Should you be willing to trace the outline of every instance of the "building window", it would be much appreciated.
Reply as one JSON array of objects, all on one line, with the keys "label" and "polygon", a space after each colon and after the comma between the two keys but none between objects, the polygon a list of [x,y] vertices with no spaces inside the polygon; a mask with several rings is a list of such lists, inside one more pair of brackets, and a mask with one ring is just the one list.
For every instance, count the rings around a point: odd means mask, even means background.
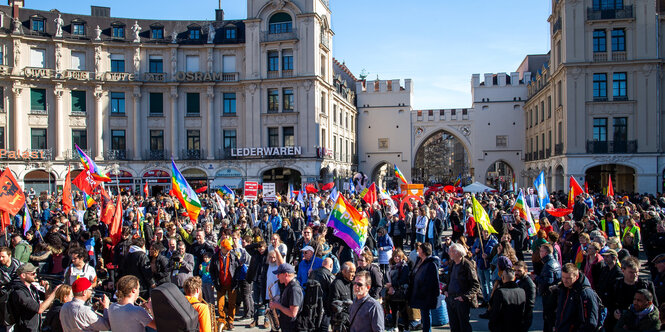
[{"label": "building window", "polygon": [[111,149],[114,150],[119,150],[123,151],[126,149],[125,130],[111,130],[112,139],[111,142]]},{"label": "building window", "polygon": [[292,19],[290,15],[286,13],[281,12],[273,15],[269,20],[269,34],[273,34],[286,33],[292,32]]},{"label": "building window", "polygon": [[295,146],[294,129],[294,127],[283,127],[282,130],[283,142],[283,146]]},{"label": "building window", "polygon": [[72,104],[71,111],[73,113],[82,113],[86,112],[86,91],[80,90],[72,90],[71,93],[71,100]]},{"label": "building window", "polygon": [[164,37],[163,30],[164,32],[163,27],[155,27],[151,28],[151,38],[154,39],[163,39]]},{"label": "building window", "polygon": [[163,151],[164,149],[164,139],[163,130],[150,130],[150,150],[153,151]]},{"label": "building window", "polygon": [[293,70],[293,51],[291,50],[283,50],[282,53],[282,70]]},{"label": "building window", "polygon": [[31,130],[31,148],[34,149],[47,149],[47,129],[43,128],[37,129],[38,128],[34,128],[32,129]]},{"label": "building window", "polygon": [[534,118],[534,124],[538,125],[538,106],[535,107]]},{"label": "building window", "polygon": [[200,40],[201,34],[201,29],[199,28],[190,28],[189,31],[189,39],[192,40]]},{"label": "building window", "polygon": [[604,30],[594,30],[593,33],[593,52],[606,52],[606,31]]},{"label": "building window", "polygon": [[326,114],[327,110],[326,104],[326,94],[323,92],[322,91],[321,98],[321,112],[325,114]]},{"label": "building window", "polygon": [[85,129],[72,129],[72,150],[75,150],[75,146],[77,145],[82,149],[87,149],[87,130]]},{"label": "building window", "polygon": [[326,147],[326,131],[325,129],[321,129],[321,147]]},{"label": "building window", "polygon": [[279,108],[279,103],[278,99],[279,97],[279,93],[278,89],[268,89],[268,112],[278,112]]},{"label": "building window", "polygon": [[85,70],[85,53],[83,52],[71,52],[71,69],[76,70]]},{"label": "building window", "polygon": [[4,149],[5,147],[5,129],[4,127],[0,127],[0,149]]},{"label": "building window", "polygon": [[274,72],[279,71],[279,53],[276,51],[270,51],[266,54],[268,55],[267,59],[268,71],[270,72]]},{"label": "building window", "polygon": [[224,93],[223,96],[223,113],[226,114],[231,115],[235,115],[236,113],[236,94],[234,93]]},{"label": "building window", "polygon": [[223,72],[226,73],[235,73],[236,71],[236,59],[235,55],[224,55],[222,60],[223,64]]},{"label": "building window", "polygon": [[623,73],[613,73],[613,96],[615,100],[623,100],[627,99],[627,75],[624,71]]},{"label": "building window", "polygon": [[124,26],[113,26],[112,29],[112,37],[117,38],[124,38],[125,34],[124,33]]},{"label": "building window", "polygon": [[224,149],[229,149],[236,148],[237,144],[237,139],[236,130],[234,129],[232,130],[223,130],[223,134],[224,140],[223,145],[224,143]]},{"label": "building window", "polygon": [[540,107],[541,105],[541,122],[544,122],[545,118],[545,110],[544,101],[542,101]]},{"label": "building window", "polygon": [[2,46],[0,46],[0,65],[4,65],[4,51]]},{"label": "building window", "polygon": [[593,121],[593,140],[596,141],[603,141],[601,142],[607,141],[607,118],[594,118]]},{"label": "building window", "polygon": [[283,110],[286,111],[293,111],[294,109],[294,96],[293,89],[291,88],[286,88],[282,90],[283,96]]},{"label": "building window", "polygon": [[602,101],[607,99],[607,75],[604,73],[597,73],[593,75],[593,96],[594,100],[598,100]]},{"label": "building window", "polygon": [[31,89],[31,110],[34,111],[46,111],[46,90],[44,89]]},{"label": "building window", "polygon": [[199,70],[199,56],[186,56],[186,71],[189,72],[198,72]]},{"label": "building window", "polygon": [[496,138],[496,147],[507,147],[507,142],[508,136],[504,135],[497,135]]},{"label": "building window", "polygon": [[31,28],[33,31],[40,32],[44,32],[44,19],[40,18],[32,18],[31,21]]},{"label": "building window", "polygon": [[225,31],[225,38],[228,39],[236,39],[237,37],[237,29],[234,27],[230,28],[226,28]]},{"label": "building window", "polygon": [[611,33],[612,45],[612,51],[615,52],[623,52],[626,50],[625,47],[625,30],[621,28],[622,29],[613,29]]},{"label": "building window", "polygon": [[187,130],[187,149],[190,150],[199,150],[200,148],[200,131],[198,130]]},{"label": "building window", "polygon": [[149,96],[149,105],[150,115],[163,115],[163,93],[150,93]]},{"label": "building window", "polygon": [[112,54],[110,55],[111,63],[111,72],[125,72],[125,66],[124,55],[122,54]]},{"label": "building window", "polygon": [[271,147],[279,147],[279,137],[278,128],[268,128],[268,146]]},{"label": "building window", "polygon": [[627,140],[627,117],[616,117],[614,118],[613,119],[613,129],[614,127],[613,140],[616,142],[626,142]]},{"label": "building window", "polygon": [[198,115],[199,113],[200,115],[200,94],[198,93],[187,93],[186,102],[187,103],[186,108],[187,115],[194,114]]},{"label": "building window", "polygon": [[593,0],[592,6],[593,10],[608,10],[623,9],[623,0]]},{"label": "building window", "polygon": [[4,92],[4,88],[0,87],[0,113],[4,113],[5,111],[5,103]]},{"label": "building window", "polygon": [[548,103],[547,101],[548,109],[548,119],[551,118],[552,114],[552,97],[550,96],[548,96]]},{"label": "building window", "polygon": [[354,126],[355,120],[354,122],[354,117],[355,116],[351,115],[350,125],[352,133],[354,130]]},{"label": "building window", "polygon": [[163,73],[163,60],[161,56],[150,56],[149,61],[149,72],[152,73]]},{"label": "building window", "polygon": [[44,49],[32,48],[30,50],[30,65],[31,67],[44,68],[46,67],[45,56],[46,50]]},{"label": "building window", "polygon": [[72,33],[73,35],[84,36],[85,34],[85,25],[82,23],[73,23],[72,26]]},{"label": "building window", "polygon": [[125,114],[125,93],[123,92],[111,92],[111,113],[114,114]]}]

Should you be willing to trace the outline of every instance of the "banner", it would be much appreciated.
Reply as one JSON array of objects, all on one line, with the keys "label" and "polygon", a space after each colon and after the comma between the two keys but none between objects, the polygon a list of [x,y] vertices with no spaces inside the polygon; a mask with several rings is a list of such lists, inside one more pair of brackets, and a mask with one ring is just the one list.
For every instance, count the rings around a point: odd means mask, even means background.
[{"label": "banner", "polygon": [[277,201],[276,196],[275,183],[263,183],[263,200],[266,202],[273,202]]},{"label": "banner", "polygon": [[258,183],[256,182],[249,182],[249,181],[244,183],[244,199],[247,200],[256,200],[258,195]]},{"label": "banner", "polygon": [[25,200],[25,196],[23,191],[14,177],[10,170],[7,167],[0,176],[0,209],[7,212],[12,215],[16,215],[20,210],[24,208]]}]

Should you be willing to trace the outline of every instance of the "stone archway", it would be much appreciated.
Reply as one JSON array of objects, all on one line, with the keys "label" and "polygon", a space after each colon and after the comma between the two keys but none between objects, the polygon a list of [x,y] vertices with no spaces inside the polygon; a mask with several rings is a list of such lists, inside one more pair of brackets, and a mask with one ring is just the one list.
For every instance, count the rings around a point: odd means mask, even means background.
[{"label": "stone archway", "polygon": [[414,165],[412,171],[412,179],[413,183],[435,184],[433,183],[449,184],[453,183],[458,176],[461,176],[463,182],[471,176],[470,171],[471,164],[468,151],[462,140],[450,132],[445,130],[439,130],[426,138],[418,148],[414,160]]},{"label": "stone archway", "polygon": [[394,177],[393,165],[385,161],[381,161],[377,166],[375,166],[372,172],[371,181],[375,182],[378,187],[389,189],[396,189],[398,185],[395,176]]},{"label": "stone archway", "polygon": [[502,160],[498,160],[489,166],[485,174],[485,184],[490,187],[495,188],[500,191],[505,190],[512,187],[514,172],[513,168],[506,162]]},{"label": "stone archway", "polygon": [[44,170],[33,170],[24,175],[24,190],[28,191],[31,187],[36,193],[40,193],[46,191],[51,192],[55,192],[56,186],[56,176],[52,172],[50,173]]},{"label": "stone archway", "polygon": [[294,188],[301,188],[301,174],[298,170],[290,168],[271,168],[263,172],[261,176],[263,183],[275,183],[275,189],[277,193],[287,193],[289,188],[289,184],[292,184]]},{"label": "stone archway", "polygon": [[628,192],[635,192],[636,176],[636,170],[632,167],[619,164],[603,164],[588,168],[585,173],[585,178],[587,182],[590,192],[604,193],[608,186],[608,180],[611,175],[613,187],[615,193]]}]

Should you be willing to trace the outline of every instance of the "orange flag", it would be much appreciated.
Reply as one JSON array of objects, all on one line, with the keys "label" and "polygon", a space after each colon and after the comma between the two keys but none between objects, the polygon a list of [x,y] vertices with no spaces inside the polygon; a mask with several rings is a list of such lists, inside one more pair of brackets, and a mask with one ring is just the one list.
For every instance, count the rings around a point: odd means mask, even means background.
[{"label": "orange flag", "polygon": [[575,178],[571,176],[570,179],[570,187],[568,197],[568,209],[572,209],[574,205],[574,198],[583,193],[583,191],[581,187],[575,179]]},{"label": "orange flag", "polygon": [[7,167],[0,176],[0,210],[5,211],[12,215],[16,215],[24,207],[25,201],[25,196],[23,191],[10,171]]},{"label": "orange flag", "polygon": [[611,178],[611,174],[609,177],[608,175],[608,185],[607,196],[610,197],[614,197],[614,192]]},{"label": "orange flag", "polygon": [[71,194],[71,184],[70,169],[68,166],[68,171],[63,188],[62,201],[62,207],[63,211],[65,214],[69,214],[73,206],[73,204]]},{"label": "orange flag", "polygon": [[0,211],[0,226],[2,230],[3,233],[10,224],[11,226],[11,219],[9,213],[5,211]]},{"label": "orange flag", "polygon": [[116,245],[121,240],[122,236],[122,215],[123,209],[122,211],[121,195],[118,195],[118,198],[115,211],[111,225],[109,230],[113,245]]}]

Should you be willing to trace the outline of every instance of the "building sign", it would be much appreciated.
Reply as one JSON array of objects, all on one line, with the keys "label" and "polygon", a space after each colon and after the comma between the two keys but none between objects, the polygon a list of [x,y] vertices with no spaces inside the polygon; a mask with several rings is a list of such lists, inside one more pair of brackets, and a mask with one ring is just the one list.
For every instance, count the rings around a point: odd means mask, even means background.
[{"label": "building sign", "polygon": [[224,81],[224,73],[220,72],[185,72],[179,71],[181,72],[176,72],[174,79],[175,81],[194,82],[203,82]]},{"label": "building sign", "polygon": [[167,74],[165,73],[144,73],[144,81],[151,82],[165,82],[166,80]]},{"label": "building sign", "polygon": [[132,73],[120,72],[105,72],[103,76],[103,80],[108,81],[135,81],[136,79],[136,75]]},{"label": "building sign", "polygon": [[47,159],[47,150],[31,150],[27,149],[22,151],[20,150],[16,150],[0,149],[0,159],[12,159],[17,160],[21,159],[32,160],[43,160]]},{"label": "building sign", "polygon": [[263,183],[263,198],[265,202],[276,202],[277,200],[276,196],[275,183]]},{"label": "building sign", "polygon": [[67,70],[63,72],[63,78],[67,79],[78,80],[90,80],[94,76],[90,73],[92,72],[85,71],[71,70]]},{"label": "building sign", "polygon": [[318,149],[317,147],[317,157],[320,158],[333,158],[333,151],[334,150],[323,147],[319,147]]},{"label": "building sign", "polygon": [[246,157],[269,156],[296,156],[302,154],[302,148],[299,146],[291,146],[287,147],[263,147],[241,148],[231,148],[231,157]]},{"label": "building sign", "polygon": [[54,70],[45,68],[36,68],[28,67],[24,69],[24,71],[25,77],[32,78],[52,78],[54,75]]},{"label": "building sign", "polygon": [[244,189],[244,196],[245,200],[256,200],[258,195],[258,182],[245,182]]}]

